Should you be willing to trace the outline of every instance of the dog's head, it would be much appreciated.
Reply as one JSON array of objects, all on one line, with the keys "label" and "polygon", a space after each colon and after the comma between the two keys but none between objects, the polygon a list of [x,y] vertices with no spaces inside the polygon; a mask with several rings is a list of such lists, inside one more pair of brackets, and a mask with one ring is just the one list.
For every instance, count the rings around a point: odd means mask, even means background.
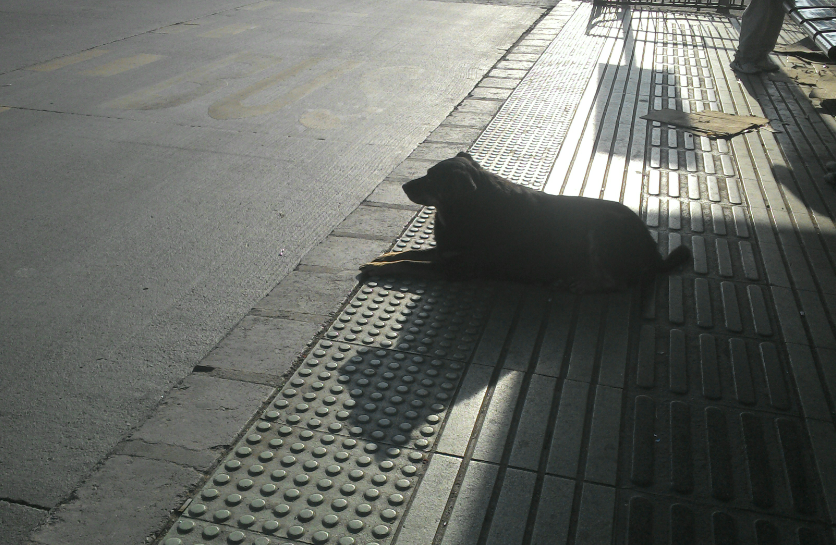
[{"label": "dog's head", "polygon": [[405,183],[402,187],[408,198],[418,204],[438,207],[444,203],[449,203],[458,201],[477,189],[478,165],[468,153],[461,152],[452,158],[444,160],[428,169],[427,175]]}]

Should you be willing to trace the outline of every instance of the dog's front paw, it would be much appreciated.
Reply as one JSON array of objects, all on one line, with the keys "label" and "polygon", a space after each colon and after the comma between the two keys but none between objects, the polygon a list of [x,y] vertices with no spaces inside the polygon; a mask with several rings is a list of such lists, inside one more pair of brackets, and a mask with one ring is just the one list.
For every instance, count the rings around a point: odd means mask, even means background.
[{"label": "dog's front paw", "polygon": [[367,275],[376,276],[382,274],[386,263],[373,261],[364,264],[359,267],[359,269],[362,273]]}]

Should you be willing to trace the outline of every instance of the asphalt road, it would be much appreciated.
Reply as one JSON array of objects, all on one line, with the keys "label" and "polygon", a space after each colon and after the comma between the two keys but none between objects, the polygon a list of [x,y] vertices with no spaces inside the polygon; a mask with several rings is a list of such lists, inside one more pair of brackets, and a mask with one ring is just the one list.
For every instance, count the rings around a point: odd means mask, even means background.
[{"label": "asphalt road", "polygon": [[332,1],[181,0],[24,2],[0,1],[0,431],[0,521],[21,531],[36,518],[15,513],[44,513],[68,497],[90,471],[220,339],[382,180],[449,112],[542,11],[533,8],[406,0]]}]

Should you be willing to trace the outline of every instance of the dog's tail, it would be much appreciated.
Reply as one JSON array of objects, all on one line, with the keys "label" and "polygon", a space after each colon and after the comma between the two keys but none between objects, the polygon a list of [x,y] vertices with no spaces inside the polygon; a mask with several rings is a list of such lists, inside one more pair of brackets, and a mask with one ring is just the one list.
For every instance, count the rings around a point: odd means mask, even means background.
[{"label": "dog's tail", "polygon": [[686,246],[682,245],[677,247],[669,254],[667,258],[662,259],[657,272],[663,273],[667,273],[679,267],[687,262],[691,256],[691,252]]}]

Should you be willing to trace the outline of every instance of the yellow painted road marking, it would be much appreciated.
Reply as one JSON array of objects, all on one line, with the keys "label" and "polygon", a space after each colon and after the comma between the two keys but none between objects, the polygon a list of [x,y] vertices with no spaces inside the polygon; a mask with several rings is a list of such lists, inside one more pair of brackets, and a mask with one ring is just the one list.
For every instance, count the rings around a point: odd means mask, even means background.
[{"label": "yellow painted road marking", "polygon": [[306,84],[294,88],[281,97],[266,104],[255,106],[246,106],[241,103],[248,98],[279,82],[299,73],[305,69],[317,63],[322,59],[312,58],[274,76],[265,79],[211,105],[209,109],[210,117],[220,120],[246,118],[275,112],[288,105],[302,98],[360,64],[360,61],[349,61],[338,67],[315,78]]},{"label": "yellow painted road marking", "polygon": [[130,57],[116,60],[94,69],[83,72],[87,75],[100,76],[106,77],[122,73],[154,62],[163,58],[161,55],[145,54],[141,54]]},{"label": "yellow painted road marking", "polygon": [[102,106],[108,108],[142,110],[151,110],[179,106],[214,91],[224,83],[225,79],[219,75],[220,71],[237,64],[247,67],[234,74],[234,77],[246,77],[280,62],[281,58],[252,55],[248,53],[239,53],[218,60],[202,67],[197,68],[154,85],[106,103]]},{"label": "yellow painted road marking", "polygon": [[235,35],[258,27],[254,25],[248,25],[237,23],[215,29],[198,35],[199,37],[214,38],[221,38]]},{"label": "yellow painted road marking", "polygon": [[9,107],[1,106],[0,107],[0,113],[6,111],[10,109]]},{"label": "yellow painted road marking", "polygon": [[238,9],[252,11],[258,10],[277,5],[278,2],[271,0],[267,0],[260,2],[240,8]]},{"label": "yellow painted road marking", "polygon": [[52,71],[58,69],[94,58],[106,53],[107,53],[107,50],[97,49],[90,50],[71,55],[26,68],[26,70],[43,72],[48,71]]}]

